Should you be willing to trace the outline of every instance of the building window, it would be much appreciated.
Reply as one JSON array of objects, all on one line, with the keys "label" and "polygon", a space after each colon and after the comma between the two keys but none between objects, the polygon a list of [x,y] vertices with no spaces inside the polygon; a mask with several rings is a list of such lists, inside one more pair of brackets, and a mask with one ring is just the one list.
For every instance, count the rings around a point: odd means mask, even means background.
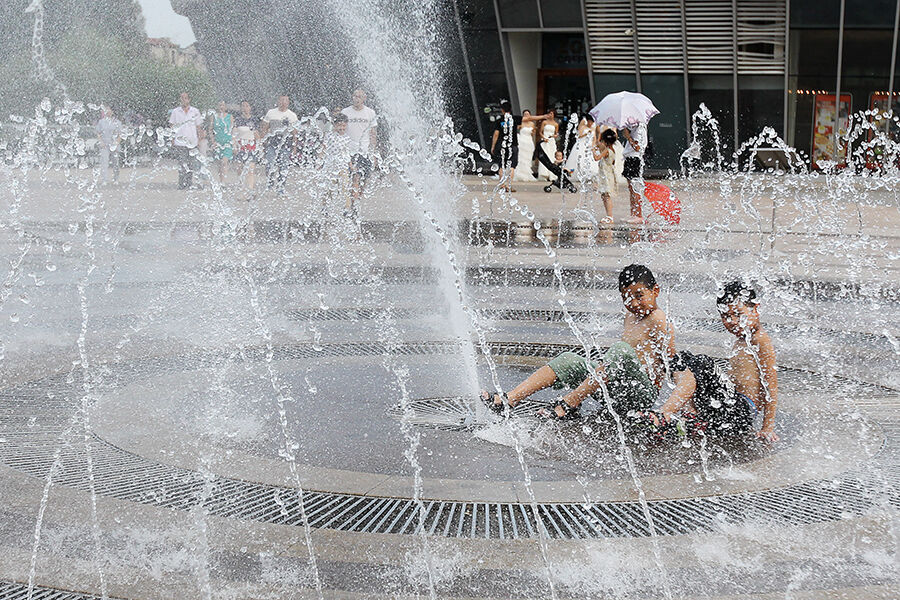
[{"label": "building window", "polygon": [[498,6],[500,14],[500,20],[503,28],[540,28],[540,18],[538,14],[538,3],[534,0],[498,0]]},{"label": "building window", "polygon": [[544,27],[575,27],[579,28],[583,26],[581,0],[540,0],[542,18]]}]

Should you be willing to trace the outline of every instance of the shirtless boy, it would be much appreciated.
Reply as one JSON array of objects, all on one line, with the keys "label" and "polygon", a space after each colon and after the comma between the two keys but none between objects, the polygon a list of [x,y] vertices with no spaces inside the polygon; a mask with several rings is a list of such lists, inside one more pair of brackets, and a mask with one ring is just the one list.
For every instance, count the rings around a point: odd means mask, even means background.
[{"label": "shirtless boy", "polygon": [[741,434],[751,431],[758,406],[764,407],[763,424],[757,436],[768,441],[777,441],[778,437],[773,430],[777,397],[777,375],[774,350],[771,340],[760,324],[755,292],[739,282],[732,282],[725,286],[718,298],[717,303],[725,328],[737,337],[729,364],[729,373],[725,373],[711,357],[684,351],[678,352],[670,364],[675,386],[659,412],[643,412],[652,424],[652,432],[661,437],[669,435],[680,437],[692,432],[700,431],[710,434]]},{"label": "shirtless boy", "polygon": [[725,285],[717,300],[717,305],[725,329],[736,337],[729,362],[731,378],[735,385],[735,392],[749,401],[755,412],[763,410],[763,422],[756,436],[772,443],[779,439],[774,429],[778,395],[778,385],[775,350],[771,339],[760,323],[759,307],[755,291],[738,281]]},{"label": "shirtless boy", "polygon": [[674,356],[674,332],[664,313],[656,304],[660,290],[652,273],[646,266],[633,264],[625,267],[619,275],[619,288],[626,310],[622,339],[610,347],[598,364],[572,352],[564,352],[539,369],[507,394],[499,393],[492,396],[483,390],[481,397],[493,411],[502,412],[506,403],[512,408],[528,396],[548,387],[572,389],[567,395],[557,400],[549,416],[558,419],[570,419],[580,417],[578,408],[586,397],[600,393],[602,383],[606,385],[613,407],[617,414],[624,417],[631,411],[649,409],[655,402],[665,376],[667,361]]},{"label": "shirtless boy", "polygon": [[737,392],[735,384],[712,357],[680,350],[670,364],[675,386],[660,411],[643,413],[653,424],[652,432],[662,438],[669,436],[680,437],[696,432],[713,435],[733,435],[746,433],[751,430],[755,413],[754,405],[746,396]]}]

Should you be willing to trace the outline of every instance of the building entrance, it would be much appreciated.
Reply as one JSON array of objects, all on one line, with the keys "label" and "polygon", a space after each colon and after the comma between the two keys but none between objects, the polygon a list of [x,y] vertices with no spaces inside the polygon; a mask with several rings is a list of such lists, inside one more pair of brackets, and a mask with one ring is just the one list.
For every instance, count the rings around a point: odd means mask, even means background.
[{"label": "building entrance", "polygon": [[537,111],[544,112],[553,109],[561,116],[567,116],[573,112],[581,113],[585,112],[591,108],[590,88],[587,69],[538,69],[537,92]]}]

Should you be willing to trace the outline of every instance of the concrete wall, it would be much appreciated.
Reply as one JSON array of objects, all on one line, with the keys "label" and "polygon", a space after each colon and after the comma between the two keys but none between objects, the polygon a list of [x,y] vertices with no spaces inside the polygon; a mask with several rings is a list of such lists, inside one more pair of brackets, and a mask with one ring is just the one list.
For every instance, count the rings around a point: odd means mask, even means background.
[{"label": "concrete wall", "polygon": [[537,101],[537,71],[541,66],[541,34],[533,32],[509,32],[508,39],[520,110],[529,109],[534,113]]}]

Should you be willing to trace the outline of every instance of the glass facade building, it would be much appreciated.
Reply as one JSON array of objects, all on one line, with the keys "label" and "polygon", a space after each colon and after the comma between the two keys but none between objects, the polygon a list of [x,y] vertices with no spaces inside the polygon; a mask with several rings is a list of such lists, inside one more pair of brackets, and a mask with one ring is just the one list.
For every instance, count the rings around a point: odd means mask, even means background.
[{"label": "glass facade building", "polygon": [[897,105],[896,81],[899,0],[452,0],[460,55],[466,55],[466,77],[454,77],[456,92],[471,100],[453,111],[465,134],[489,144],[493,112],[500,99],[510,99],[516,112],[555,109],[560,113],[583,112],[608,93],[621,90],[639,91],[650,97],[662,113],[652,120],[649,132],[655,149],[651,166],[658,169],[677,168],[679,156],[690,138],[690,117],[703,102],[718,119],[726,156],[769,125],[788,143],[814,158],[835,158],[834,144],[828,148],[835,127],[844,128],[849,113]]}]

